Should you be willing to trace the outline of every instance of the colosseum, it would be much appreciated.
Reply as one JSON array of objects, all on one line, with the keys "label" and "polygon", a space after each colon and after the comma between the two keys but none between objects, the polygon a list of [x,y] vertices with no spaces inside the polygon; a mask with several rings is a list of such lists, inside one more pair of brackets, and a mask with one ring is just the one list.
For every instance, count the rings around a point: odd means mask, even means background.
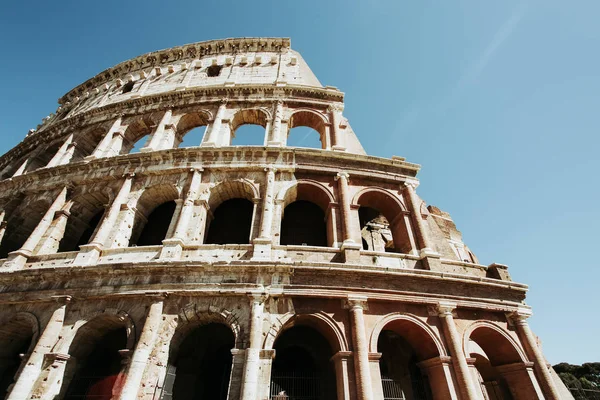
[{"label": "colosseum", "polygon": [[[512,281],[505,264],[481,265],[463,240],[449,214],[424,202],[417,193],[419,166],[400,157],[382,158],[367,155],[343,112],[345,95],[335,87],[322,85],[287,38],[239,38],[196,43],[145,54],[109,68],[63,95],[57,110],[0,159],[0,344],[0,391],[6,399],[280,400],[573,399],[546,360],[527,322],[532,310],[524,303],[528,286]],[[287,145],[297,127],[309,128],[320,139],[320,149]],[[236,131],[245,124],[261,126],[253,146],[237,142]],[[196,141],[185,140],[190,132],[200,132]]]}]

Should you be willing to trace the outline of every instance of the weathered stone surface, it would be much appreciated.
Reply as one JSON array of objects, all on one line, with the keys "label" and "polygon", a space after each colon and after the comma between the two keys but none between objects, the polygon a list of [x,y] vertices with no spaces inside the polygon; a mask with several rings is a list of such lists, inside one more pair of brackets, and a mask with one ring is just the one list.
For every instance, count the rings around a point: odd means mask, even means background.
[{"label": "weathered stone surface", "polygon": [[[126,399],[207,398],[256,400],[290,398],[283,375],[302,364],[295,348],[305,349],[315,363],[302,371],[313,373],[320,384],[314,397],[358,400],[387,398],[393,385],[409,399],[418,397],[416,386],[423,385],[424,397],[436,399],[480,399],[491,387],[511,394],[516,399],[559,399],[559,389],[524,318],[530,314],[524,303],[527,286],[512,281],[505,265],[482,266],[466,244],[449,215],[424,203],[416,194],[418,166],[398,157],[387,159],[367,156],[343,113],[343,92],[322,86],[287,38],[243,38],[196,43],[139,56],[104,71],[61,97],[59,110],[0,159],[0,306],[0,371],[9,399],[49,399],[91,395]],[[291,128],[308,125],[320,135],[322,149],[295,148],[285,145]],[[264,139],[260,146],[231,146],[237,128],[245,123],[264,126]],[[203,140],[193,147],[178,148],[186,132],[206,126]],[[82,386],[82,375],[95,373],[95,385]],[[139,139],[146,140],[139,152],[130,152]],[[419,385],[405,384],[406,375]]]}]

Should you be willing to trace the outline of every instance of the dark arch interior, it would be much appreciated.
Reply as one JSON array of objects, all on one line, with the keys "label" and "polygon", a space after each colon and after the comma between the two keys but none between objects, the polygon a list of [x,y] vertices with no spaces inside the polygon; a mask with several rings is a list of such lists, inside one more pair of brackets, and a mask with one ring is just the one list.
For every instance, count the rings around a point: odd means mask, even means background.
[{"label": "dark arch interior", "polygon": [[[79,246],[84,245],[88,243],[101,220],[105,210],[101,210],[95,213],[82,231],[74,227],[70,229],[74,224],[71,217],[70,217],[62,239],[60,240],[58,252],[78,251]],[[81,232],[79,238],[77,238],[77,232],[72,232],[75,234],[71,236],[70,232],[75,230]]]},{"label": "dark arch interior", "polygon": [[19,211],[17,215],[8,220],[6,229],[0,245],[0,258],[6,258],[10,252],[15,251],[21,248],[44,216],[44,215],[47,210],[48,204],[41,202],[37,202],[23,210]]},{"label": "dark arch interior", "polygon": [[36,155],[30,158],[25,169],[25,172],[30,172],[45,167],[59,151],[62,144],[61,142],[56,142],[49,146],[41,148]]},{"label": "dark arch interior", "polygon": [[299,200],[290,204],[285,208],[281,228],[281,236],[280,243],[283,245],[294,245],[327,246],[327,229],[325,219],[325,214],[319,206],[309,201]]},{"label": "dark arch interior", "polygon": [[502,376],[486,357],[479,354],[471,354],[470,357],[475,359],[475,364],[479,377],[479,381],[478,382],[482,390],[487,396],[487,398],[494,400],[512,400],[513,398],[506,380]]},{"label": "dark arch interior", "polygon": [[206,244],[249,244],[253,210],[254,207],[252,202],[246,199],[238,198],[223,201],[214,211],[213,218],[209,225],[206,240]]},{"label": "dark arch interior", "polygon": [[177,204],[173,201],[169,201],[160,205],[153,210],[148,217],[148,220],[135,243],[130,243],[130,245],[136,244],[138,246],[161,245],[166,236]]},{"label": "dark arch interior", "polygon": [[191,332],[183,341],[177,352],[178,356],[169,363],[162,399],[187,400],[199,399],[222,400],[227,399],[232,361],[231,349],[233,349],[235,342],[235,338],[230,328],[222,324],[215,323],[198,327]]},{"label": "dark arch interior", "polygon": [[384,399],[427,400],[433,399],[427,376],[422,374],[417,364],[419,358],[413,347],[401,336],[393,331],[387,330],[383,330],[378,338],[377,351],[382,354],[380,361],[380,371],[384,395]]},{"label": "dark arch interior", "polygon": [[283,398],[309,400],[333,400],[337,399],[335,373],[330,359],[333,354],[331,347],[325,338],[316,330],[307,326],[294,326],[281,334],[277,339],[274,346],[276,355],[272,367],[270,394],[272,399],[279,395]]},{"label": "dark arch interior", "polygon": [[369,207],[361,206],[359,209],[359,219],[363,244],[363,248],[367,250],[383,252],[395,252],[394,240],[389,225],[389,223],[385,216],[376,209]]},{"label": "dark arch interior", "polygon": [[121,364],[122,358],[118,351],[126,348],[127,338],[125,328],[121,327],[116,329],[109,331],[98,339],[87,356],[77,357],[77,369],[68,387],[65,398],[75,400],[85,399],[104,400],[110,400],[112,397],[112,391],[121,371]]},{"label": "dark arch interior", "polygon": [[1,398],[5,398],[8,389],[13,382],[22,362],[21,355],[27,355],[33,337],[33,333],[30,326],[21,325],[17,322],[12,322],[0,329],[0,396]]}]

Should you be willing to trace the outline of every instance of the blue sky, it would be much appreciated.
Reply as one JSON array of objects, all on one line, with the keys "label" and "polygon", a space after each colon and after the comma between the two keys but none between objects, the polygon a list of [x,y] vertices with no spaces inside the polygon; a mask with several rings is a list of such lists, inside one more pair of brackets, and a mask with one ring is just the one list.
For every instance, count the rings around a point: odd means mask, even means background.
[{"label": "blue sky", "polygon": [[3,50],[0,65],[0,153],[4,153],[23,138],[26,132],[57,107],[56,100],[68,90],[114,64],[146,52],[197,41],[238,36],[284,36],[292,38],[292,47],[300,52],[323,84],[337,86],[346,93],[345,113],[369,154],[386,157],[400,155],[423,166],[418,192],[427,202],[451,213],[466,241],[483,263],[499,262],[509,265],[513,279],[530,285],[528,301],[535,311],[530,324],[543,343],[545,353],[551,363],[600,361],[600,325],[597,308],[600,301],[600,266],[595,255],[600,239],[599,185],[600,51],[600,2],[594,1],[378,1],[111,1],[64,1],[58,2],[37,1],[3,2],[0,8],[0,43]]}]

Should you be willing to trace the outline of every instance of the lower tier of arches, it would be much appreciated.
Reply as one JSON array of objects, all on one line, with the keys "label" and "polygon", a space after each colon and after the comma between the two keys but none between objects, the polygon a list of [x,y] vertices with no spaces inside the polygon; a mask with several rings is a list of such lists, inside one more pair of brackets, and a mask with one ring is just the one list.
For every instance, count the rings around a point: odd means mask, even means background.
[{"label": "lower tier of arches", "polygon": [[433,304],[412,304],[375,300],[351,294],[344,298],[289,297],[257,287],[244,293],[215,296],[195,296],[149,292],[141,296],[87,299],[56,295],[51,302],[4,304],[0,313],[0,389],[5,399],[117,399],[308,400],[385,400],[492,399],[517,400],[570,398],[564,386],[554,378],[525,320],[529,313],[528,309],[491,310],[462,308],[443,299]]}]

